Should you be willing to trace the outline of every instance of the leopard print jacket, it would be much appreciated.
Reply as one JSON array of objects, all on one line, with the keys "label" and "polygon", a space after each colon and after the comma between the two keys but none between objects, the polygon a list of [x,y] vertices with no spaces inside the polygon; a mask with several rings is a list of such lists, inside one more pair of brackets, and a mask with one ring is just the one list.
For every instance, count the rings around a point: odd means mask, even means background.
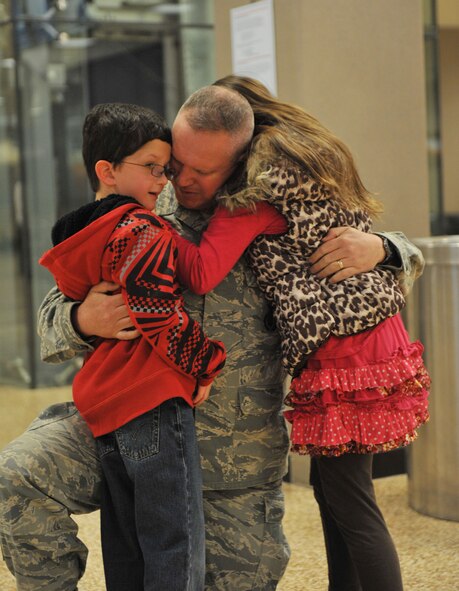
[{"label": "leopard print jacket", "polygon": [[355,334],[373,327],[386,318],[395,315],[403,308],[405,301],[394,274],[388,269],[378,268],[333,285],[328,279],[321,279],[309,273],[308,257],[317,249],[323,238],[333,226],[350,226],[368,232],[371,228],[371,221],[368,215],[362,211],[344,209],[326,188],[295,166],[274,166],[263,175],[270,184],[269,196],[243,191],[234,196],[238,206],[242,205],[240,196],[245,194],[253,201],[265,198],[287,219],[288,231],[282,235],[261,235],[252,243],[247,252],[249,260],[259,284],[273,308],[275,321],[282,338],[283,363],[290,375],[297,376],[304,366],[308,356],[327,340],[330,335],[343,336]]}]

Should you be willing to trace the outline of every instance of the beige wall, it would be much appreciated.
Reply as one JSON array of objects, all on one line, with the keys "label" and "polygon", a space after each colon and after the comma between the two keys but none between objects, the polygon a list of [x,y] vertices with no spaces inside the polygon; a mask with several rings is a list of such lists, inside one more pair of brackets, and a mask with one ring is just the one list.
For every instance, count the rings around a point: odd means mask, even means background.
[{"label": "beige wall", "polygon": [[443,187],[443,204],[445,213],[459,215],[459,28],[440,29],[439,42],[440,99],[441,103],[440,110],[441,126],[442,148]]},{"label": "beige wall", "polygon": [[[356,158],[362,176],[369,189],[378,193],[384,202],[386,211],[378,227],[403,230],[410,237],[429,235],[429,222],[423,46],[423,26],[420,2],[402,2],[395,0],[337,0],[274,0],[279,98],[297,103],[319,118],[348,144]],[[229,8],[250,3],[234,0],[215,0],[216,28],[216,60],[218,77],[231,72],[231,50]]]},{"label": "beige wall", "polygon": [[437,0],[437,21],[439,27],[459,27],[459,4],[458,0]]},{"label": "beige wall", "polygon": [[55,387],[36,389],[27,389],[4,385],[0,385],[0,450],[11,441],[22,433],[27,427],[46,407],[59,402],[66,402],[72,400],[72,395],[71,386],[61,387]]}]

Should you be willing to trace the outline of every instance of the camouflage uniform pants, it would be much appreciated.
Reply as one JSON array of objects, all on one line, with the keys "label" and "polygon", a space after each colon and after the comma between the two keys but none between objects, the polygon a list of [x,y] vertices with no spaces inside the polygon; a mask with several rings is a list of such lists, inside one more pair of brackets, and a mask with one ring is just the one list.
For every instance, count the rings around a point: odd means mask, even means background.
[{"label": "camouflage uniform pants", "polygon": [[286,568],[290,554],[289,546],[283,533],[281,521],[284,513],[284,500],[280,481],[262,486],[238,490],[204,491],[204,510],[206,526],[206,591],[270,591],[275,589]]},{"label": "camouflage uniform pants", "polygon": [[[94,441],[86,425],[72,403],[63,403],[47,408],[30,426],[26,432],[7,446],[0,455],[0,539],[4,560],[15,577],[18,591],[74,591],[86,567],[87,549],[77,535],[77,527],[70,514],[90,513],[98,508],[101,474]],[[284,512],[281,481],[259,487],[228,491],[206,491],[203,496],[206,521],[207,557],[206,591],[273,591],[287,566],[289,549],[282,531],[281,520]]]}]

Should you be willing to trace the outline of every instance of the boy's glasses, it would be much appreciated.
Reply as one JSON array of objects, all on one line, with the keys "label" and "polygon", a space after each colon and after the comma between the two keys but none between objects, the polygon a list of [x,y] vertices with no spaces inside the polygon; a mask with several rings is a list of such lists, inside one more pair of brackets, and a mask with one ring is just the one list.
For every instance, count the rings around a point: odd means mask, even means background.
[{"label": "boy's glasses", "polygon": [[159,178],[164,174],[168,180],[172,180],[174,175],[174,171],[167,166],[163,166],[155,163],[147,164],[142,164],[126,161],[121,161],[121,163],[125,163],[138,166],[149,169],[152,176]]}]

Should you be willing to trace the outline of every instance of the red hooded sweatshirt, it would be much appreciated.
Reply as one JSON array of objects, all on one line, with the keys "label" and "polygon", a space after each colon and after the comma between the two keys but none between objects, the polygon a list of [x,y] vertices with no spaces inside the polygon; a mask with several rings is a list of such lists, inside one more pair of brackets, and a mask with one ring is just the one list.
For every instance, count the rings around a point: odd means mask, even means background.
[{"label": "red hooded sweatshirt", "polygon": [[59,220],[53,229],[53,241],[56,245],[41,257],[40,263],[51,271],[60,290],[69,298],[82,301],[92,286],[103,280],[119,284],[133,324],[141,333],[141,337],[131,341],[100,339],[73,381],[73,395],[76,406],[87,422],[94,436],[99,436],[112,431],[170,398],[182,396],[190,405],[197,384],[209,384],[223,367],[226,355],[223,343],[207,339],[199,324],[190,318],[184,308],[182,295],[175,277],[176,249],[174,239],[166,223],[131,199],[119,196],[112,196],[87,205]]}]

